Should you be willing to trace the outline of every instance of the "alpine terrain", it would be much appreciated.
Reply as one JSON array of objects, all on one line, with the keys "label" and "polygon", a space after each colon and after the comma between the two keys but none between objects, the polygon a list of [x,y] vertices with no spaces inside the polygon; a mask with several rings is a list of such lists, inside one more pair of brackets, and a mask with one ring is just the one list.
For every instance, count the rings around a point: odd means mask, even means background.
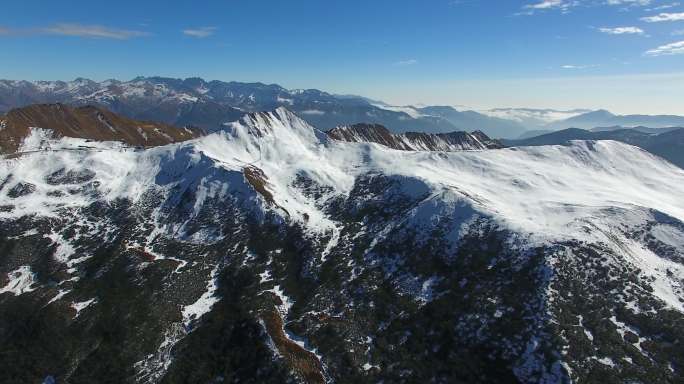
[{"label": "alpine terrain", "polygon": [[674,383],[684,381],[684,171],[642,149],[614,141],[570,141],[563,145],[506,148],[482,133],[394,134],[379,125],[339,126],[326,134],[284,108],[251,114],[202,136],[190,130],[146,126],[93,107],[75,109],[52,104],[11,112],[2,119],[2,137],[13,137],[0,163],[0,375],[2,383],[415,383]]}]

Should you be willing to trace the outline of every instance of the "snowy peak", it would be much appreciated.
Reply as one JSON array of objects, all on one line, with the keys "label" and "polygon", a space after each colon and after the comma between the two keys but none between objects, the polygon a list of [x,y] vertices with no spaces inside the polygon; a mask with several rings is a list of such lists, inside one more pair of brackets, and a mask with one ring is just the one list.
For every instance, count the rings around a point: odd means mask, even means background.
[{"label": "snowy peak", "polygon": [[463,132],[456,132],[437,134],[410,132],[395,135],[382,125],[374,124],[358,124],[354,125],[337,127],[327,133],[334,140],[349,142],[367,142],[380,144],[393,149],[409,151],[453,151],[494,149],[503,147],[498,141],[490,139],[487,135],[479,131],[471,133]]},{"label": "snowy peak", "polygon": [[187,129],[181,129],[161,123],[138,121],[122,117],[103,108],[92,106],[72,107],[61,104],[38,104],[12,110],[5,115],[0,117],[0,150],[5,153],[10,153],[18,150],[22,142],[30,135],[33,128],[40,128],[51,131],[50,136],[55,137],[67,137],[101,141],[119,141],[129,145],[142,146],[157,146],[191,139],[198,136],[198,132]]},{"label": "snowy peak", "polygon": [[229,123],[228,126],[234,128],[241,125],[247,127],[249,133],[258,137],[262,137],[275,134],[283,130],[291,130],[309,137],[316,129],[300,118],[295,114],[282,106],[273,111],[265,112],[258,112],[246,114],[238,123]]},{"label": "snowy peak", "polygon": [[263,154],[267,151],[290,152],[295,148],[312,148],[324,143],[326,139],[325,133],[318,130],[283,106],[273,111],[250,113],[245,115],[238,121],[226,124],[226,131],[245,147]]}]

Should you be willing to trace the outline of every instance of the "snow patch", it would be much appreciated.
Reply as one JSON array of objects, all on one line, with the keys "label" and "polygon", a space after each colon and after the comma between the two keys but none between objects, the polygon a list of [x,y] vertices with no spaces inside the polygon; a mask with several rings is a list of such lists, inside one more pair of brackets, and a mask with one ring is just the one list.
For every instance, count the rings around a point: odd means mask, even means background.
[{"label": "snow patch", "polygon": [[9,282],[4,287],[0,288],[0,294],[7,292],[17,296],[22,295],[20,294],[31,292],[35,290],[34,284],[36,284],[35,274],[31,270],[30,266],[22,266],[8,273]]},{"label": "snow patch", "polygon": [[77,318],[83,310],[84,310],[97,301],[95,298],[82,302],[72,302],[71,306],[76,312],[76,313],[73,318]]},{"label": "snow patch", "polygon": [[61,299],[67,294],[71,291],[69,290],[59,290],[59,291],[46,305],[46,306]]},{"label": "snow patch", "polygon": [[221,299],[215,295],[218,286],[217,281],[219,270],[219,266],[216,266],[211,272],[208,284],[206,290],[199,299],[192,304],[183,307],[182,312],[184,326],[188,329],[192,323],[194,321],[200,318],[211,310],[215,303]]},{"label": "snow patch", "polygon": [[650,284],[653,289],[653,295],[660,299],[670,307],[678,310],[684,312],[684,284],[684,265],[672,261],[658,256],[635,241],[626,240],[627,245],[624,249],[628,259],[641,270],[644,275],[650,278]]}]

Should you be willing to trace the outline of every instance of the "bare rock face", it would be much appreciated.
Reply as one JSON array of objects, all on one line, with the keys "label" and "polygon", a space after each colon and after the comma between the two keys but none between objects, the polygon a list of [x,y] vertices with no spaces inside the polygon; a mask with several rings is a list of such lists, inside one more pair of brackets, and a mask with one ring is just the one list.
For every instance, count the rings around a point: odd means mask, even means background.
[{"label": "bare rock face", "polygon": [[446,151],[479,150],[503,148],[502,144],[479,131],[471,132],[455,132],[435,134],[416,132],[409,132],[401,134],[393,134],[386,127],[376,124],[358,124],[347,126],[341,126],[328,131],[328,135],[335,140],[350,142],[367,142],[380,144],[393,149],[411,151]]}]

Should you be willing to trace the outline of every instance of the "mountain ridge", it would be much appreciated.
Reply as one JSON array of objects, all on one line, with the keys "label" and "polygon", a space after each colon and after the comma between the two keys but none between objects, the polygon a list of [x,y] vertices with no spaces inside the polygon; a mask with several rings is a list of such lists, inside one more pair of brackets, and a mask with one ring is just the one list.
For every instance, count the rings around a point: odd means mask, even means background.
[{"label": "mountain ridge", "polygon": [[459,131],[447,133],[434,134],[414,132],[408,132],[400,134],[392,134],[385,126],[374,124],[356,124],[356,125],[337,127],[326,133],[334,139],[350,142],[374,142],[394,149],[414,151],[416,150],[439,151],[480,150],[504,148],[501,144],[479,131],[470,133]]}]

